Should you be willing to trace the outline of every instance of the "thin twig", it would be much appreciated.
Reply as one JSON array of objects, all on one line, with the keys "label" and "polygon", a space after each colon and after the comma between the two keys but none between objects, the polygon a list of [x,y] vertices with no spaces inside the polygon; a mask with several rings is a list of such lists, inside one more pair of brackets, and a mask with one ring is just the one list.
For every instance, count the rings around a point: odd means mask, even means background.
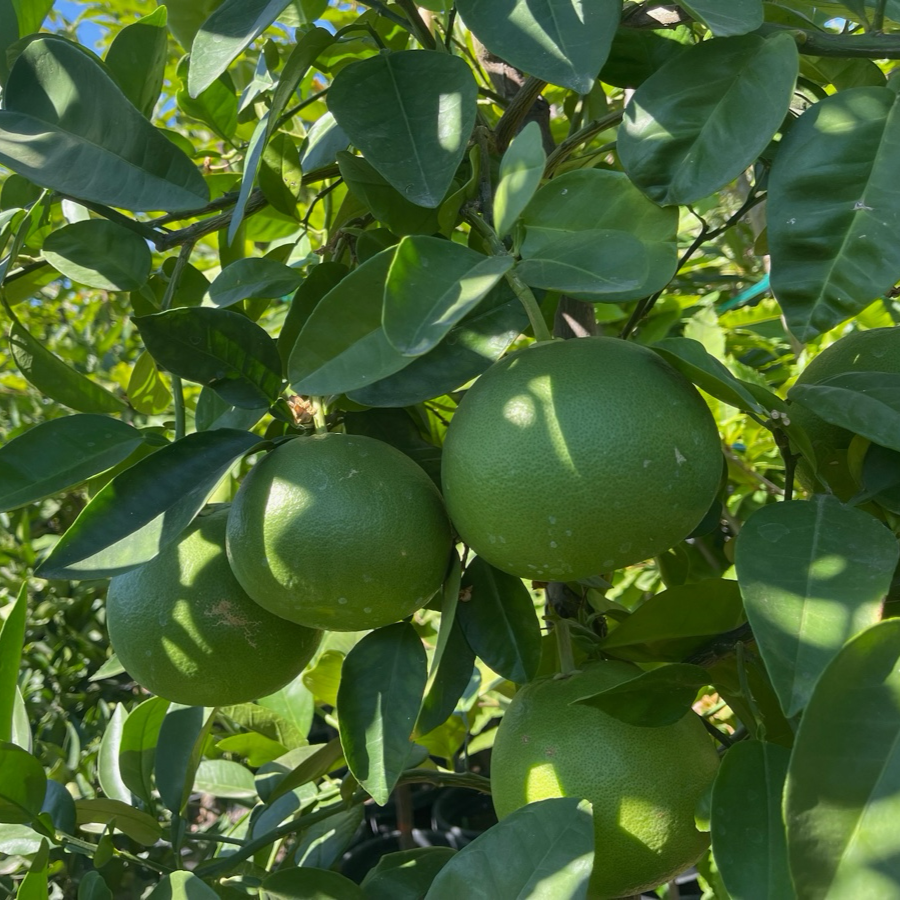
[{"label": "thin twig", "polygon": [[423,20],[413,0],[395,0],[398,6],[402,8],[408,17],[411,30],[416,39],[424,48],[434,50],[437,46],[435,38]]},{"label": "thin twig", "polygon": [[548,83],[545,81],[529,76],[510,102],[494,130],[496,147],[498,151],[503,152],[511,141],[514,135],[518,132],[522,122]]},{"label": "thin twig", "polygon": [[569,157],[577,147],[589,141],[602,132],[618,124],[622,119],[625,110],[619,110],[592,121],[562,141],[548,157],[545,166],[545,177],[550,177],[558,166]]}]

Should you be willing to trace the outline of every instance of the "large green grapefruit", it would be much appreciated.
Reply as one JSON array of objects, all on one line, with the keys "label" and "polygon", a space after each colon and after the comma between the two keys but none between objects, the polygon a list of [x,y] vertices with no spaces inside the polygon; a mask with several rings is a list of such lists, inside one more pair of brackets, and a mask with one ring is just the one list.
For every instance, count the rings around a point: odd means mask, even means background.
[{"label": "large green grapefruit", "polygon": [[111,645],[128,673],[145,688],[173,702],[198,706],[222,706],[246,702],[275,692],[301,672],[314,653],[320,641],[320,632],[288,623],[261,608],[243,591],[229,568],[225,552],[226,507],[198,517],[179,540],[143,566],[111,579],[107,600],[107,621]]},{"label": "large green grapefruit", "polygon": [[635,666],[615,661],[594,662],[572,676],[543,678],[527,684],[515,696],[498,727],[491,759],[491,788],[497,816],[501,818],[530,802],[558,796],[582,797],[592,802],[596,852],[591,884],[591,897],[616,898],[638,893],[664,883],[694,863],[708,846],[708,835],[696,831],[694,816],[696,805],[716,775],[718,756],[698,717],[690,713],[672,726],[638,727],[623,723],[594,708],[571,702],[617,685],[641,673]]},{"label": "large green grapefruit", "polygon": [[695,388],[658,355],[642,346],[611,338],[584,338],[534,345],[497,362],[467,392],[450,425],[443,450],[443,489],[450,515],[462,539],[493,566],[518,576],[539,579],[574,580],[644,560],[680,542],[698,525],[713,503],[722,472],[722,457],[715,420]]},{"label": "large green grapefruit", "polygon": [[289,440],[259,461],[245,478],[232,505],[228,525],[228,554],[236,577],[255,601],[279,617],[311,627],[342,631],[371,629],[395,622],[425,605],[441,586],[451,550],[451,531],[440,494],[421,468],[395,448],[371,438],[333,433]]}]

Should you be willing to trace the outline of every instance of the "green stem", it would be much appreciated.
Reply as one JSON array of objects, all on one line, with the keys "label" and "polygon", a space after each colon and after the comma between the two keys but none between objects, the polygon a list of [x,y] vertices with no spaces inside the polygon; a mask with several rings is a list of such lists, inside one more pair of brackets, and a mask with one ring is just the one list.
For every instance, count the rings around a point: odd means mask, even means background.
[{"label": "green stem", "polygon": [[437,48],[437,43],[435,38],[423,20],[413,0],[395,0],[398,6],[402,8],[407,15],[412,32],[416,39],[423,48],[433,50]]},{"label": "green stem", "polygon": [[397,784],[426,783],[441,787],[456,787],[467,788],[487,794],[491,793],[491,786],[490,779],[470,772],[464,773],[442,772],[430,769],[419,768],[405,770]]},{"label": "green stem", "polygon": [[840,35],[803,29],[771,23],[766,23],[753,33],[765,37],[784,32],[789,33],[795,40],[800,53],[806,55],[849,58],[900,59],[900,35],[875,33],[873,20],[873,32],[865,35]]},{"label": "green stem", "polygon": [[883,31],[886,4],[886,0],[876,0],[875,7],[873,11],[871,23],[871,31],[875,33],[882,33]]},{"label": "green stem", "polygon": [[194,247],[194,242],[188,241],[183,244],[177,258],[164,295],[161,304],[161,310],[165,311],[169,309],[173,300],[176,291],[184,270],[188,263]]},{"label": "green stem", "polygon": [[747,673],[745,654],[745,645],[740,640],[735,644],[736,658],[736,667],[742,696],[747,703],[756,725],[756,737],[764,741],[765,727],[758,708],[749,686],[749,681]]},{"label": "green stem", "polygon": [[312,397],[313,409],[313,418],[315,425],[316,434],[326,434],[328,431],[326,420],[326,404],[323,397]]},{"label": "green stem", "polygon": [[97,213],[101,216],[133,232],[155,244],[162,236],[151,224],[138,221],[122,214],[104,205],[90,201],[69,196],[64,194],[60,194],[61,198],[80,205]]},{"label": "green stem", "polygon": [[599,134],[616,125],[621,121],[624,111],[620,110],[592,121],[562,141],[548,157],[546,162],[544,171],[545,177],[550,177],[558,166],[569,157],[574,150],[579,146],[586,143]]},{"label": "green stem", "polygon": [[554,619],[554,632],[556,636],[557,646],[560,664],[560,671],[561,675],[566,676],[575,671],[575,667],[573,649],[570,630],[568,621],[561,618]]}]

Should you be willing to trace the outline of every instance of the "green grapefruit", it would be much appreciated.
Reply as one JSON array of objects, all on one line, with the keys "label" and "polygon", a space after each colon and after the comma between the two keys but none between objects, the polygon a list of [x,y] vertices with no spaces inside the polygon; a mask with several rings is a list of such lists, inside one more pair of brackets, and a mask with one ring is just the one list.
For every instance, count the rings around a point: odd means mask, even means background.
[{"label": "green grapefruit", "polygon": [[491,793],[499,819],[530,802],[564,796],[584,798],[592,803],[596,851],[591,883],[591,897],[616,898],[639,893],[664,883],[694,863],[709,845],[708,835],[696,831],[694,816],[696,805],[715,777],[719,757],[699,718],[690,713],[673,725],[658,727],[636,727],[617,720],[593,707],[572,703],[641,674],[635,666],[617,661],[594,662],[570,676],[543,678],[529,683],[516,694],[499,724],[491,757]]},{"label": "green grapefruit", "polygon": [[710,509],[722,474],[722,457],[715,420],[696,389],[657,354],[641,346],[611,338],[584,338],[534,345],[497,362],[468,390],[448,429],[443,452],[443,487],[449,513],[462,539],[491,565],[517,576],[538,579],[574,580],[628,565],[659,554],[688,536]]},{"label": "green grapefruit", "polygon": [[261,608],[242,589],[231,572],[225,553],[227,508],[219,508],[194,520],[177,542],[163,550],[156,558],[132,571],[112,578],[107,597],[107,621],[111,645],[128,674],[150,691],[173,702],[198,706],[223,706],[246,702],[275,692],[297,676],[313,655],[320,641],[320,632],[288,623]]},{"label": "green grapefruit", "polygon": [[395,622],[425,605],[441,586],[451,550],[451,531],[440,494],[423,470],[397,449],[369,437],[333,433],[289,440],[259,461],[244,479],[232,505],[228,525],[227,551],[234,573],[249,595],[264,608],[283,618],[310,627],[341,631],[367,630]]}]

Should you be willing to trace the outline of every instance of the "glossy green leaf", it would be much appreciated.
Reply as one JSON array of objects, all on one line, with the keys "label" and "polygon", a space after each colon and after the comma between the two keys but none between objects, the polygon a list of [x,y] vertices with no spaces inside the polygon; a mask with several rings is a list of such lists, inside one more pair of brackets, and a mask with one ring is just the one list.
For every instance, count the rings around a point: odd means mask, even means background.
[{"label": "glossy green leaf", "polygon": [[397,247],[388,274],[385,286],[382,320],[384,334],[396,350],[406,356],[419,356],[434,348],[459,321],[479,303],[513,265],[512,256],[487,257],[454,242],[425,236],[405,237]]},{"label": "glossy green leaf", "polygon": [[16,598],[0,626],[0,742],[10,742],[13,738],[13,721],[16,704],[17,682],[25,635],[28,599],[27,581],[23,581]]},{"label": "glossy green leaf", "polygon": [[13,708],[11,742],[30,752],[33,748],[33,738],[30,719],[21,690],[17,687],[14,693],[14,703]]},{"label": "glossy green leaf", "polygon": [[233,245],[244,220],[244,214],[258,171],[266,144],[266,137],[270,112],[259,120],[254,130],[246,149],[240,186],[237,200],[233,209],[231,220],[227,232],[227,242],[229,246]]},{"label": "glossy green leaf", "polygon": [[398,371],[413,361],[395,350],[388,341],[381,323],[384,290],[389,268],[394,256],[394,247],[371,258],[354,270],[321,299],[303,326],[289,358],[288,375],[291,385],[299,395],[324,395],[353,391]]},{"label": "glossy green leaf", "polygon": [[146,415],[158,415],[165,412],[171,408],[173,398],[172,394],[161,375],[152,356],[144,350],[136,359],[127,387],[126,393],[130,403],[137,411]]},{"label": "glossy green leaf", "polygon": [[579,232],[606,229],[629,232],[643,243],[648,257],[648,270],[645,280],[634,289],[606,294],[607,302],[644,297],[664,288],[674,276],[677,264],[677,241],[678,213],[676,209],[660,207],[641,193],[623,173],[599,169],[581,169],[558,175],[539,190],[522,215],[526,233],[521,248],[522,259],[531,258],[545,246]]},{"label": "glossy green leaf", "polygon": [[66,578],[96,578],[120,574],[154,558],[164,547],[174,542],[200,509],[234,461],[260,443],[252,433],[220,429],[190,435],[157,451],[116,476],[98,492],[55,546],[40,568],[43,577]]},{"label": "glossy green leaf", "polygon": [[99,799],[80,799],[75,801],[77,821],[79,825],[90,823],[110,824],[115,819],[115,827],[140,844],[151,846],[161,838],[162,830],[157,820],[147,813],[114,799],[97,798]]},{"label": "glossy green leaf", "polygon": [[121,29],[116,35],[106,54],[105,61],[127,99],[147,118],[151,117],[164,81],[168,34],[166,29],[167,9],[160,5],[154,11]]},{"label": "glossy green leaf", "polygon": [[788,771],[784,804],[789,862],[798,900],[846,899],[867,897],[895,897],[900,879],[900,837],[893,825],[900,813],[900,794],[896,788],[900,777],[900,620],[889,618],[852,639],[829,664],[821,676],[800,723]]},{"label": "glossy green leaf", "polygon": [[291,771],[286,774],[266,796],[266,802],[269,803],[297,788],[316,780],[324,775],[338,764],[343,755],[340,740],[336,738],[318,747],[312,746],[308,749],[314,751]]},{"label": "glossy green leaf", "polygon": [[311,268],[306,278],[296,290],[277,339],[278,350],[284,365],[287,365],[289,358],[300,332],[320,300],[340,282],[348,273],[348,268],[340,263],[325,262]]},{"label": "glossy green leaf", "polygon": [[89,871],[84,876],[79,883],[78,892],[78,900],[114,900],[112,892],[99,872],[95,871]]},{"label": "glossy green leaf", "polygon": [[[176,100],[179,110],[186,116],[197,120],[209,126],[213,133],[228,142],[233,141],[238,124],[238,99],[233,81],[226,72],[216,79],[195,98],[191,97],[186,87],[176,92]],[[184,84],[188,74],[188,60],[186,56],[178,68],[178,73]]]},{"label": "glossy green leaf", "polygon": [[339,152],[336,157],[341,173],[351,193],[369,208],[376,219],[397,235],[422,234],[430,235],[439,231],[440,225],[438,211],[415,204],[394,187],[365,159],[347,152]]},{"label": "glossy green leaf", "polygon": [[313,170],[333,163],[337,158],[339,153],[347,148],[350,143],[349,137],[339,126],[331,113],[327,112],[314,122],[307,133],[305,145],[301,159],[302,164],[308,170]]},{"label": "glossy green leaf", "polygon": [[16,895],[17,900],[48,900],[49,845],[46,839],[42,839],[39,851],[32,861],[28,871],[18,888]]},{"label": "glossy green leaf", "polygon": [[8,62],[6,57],[7,49],[19,39],[38,31],[44,19],[52,7],[54,0],[0,0],[0,85],[5,85],[9,73]]},{"label": "glossy green leaf", "polygon": [[0,852],[11,856],[15,855],[24,856],[32,855],[38,852],[43,837],[31,828],[25,825],[0,824]]},{"label": "glossy green leaf", "polygon": [[255,731],[281,743],[290,749],[298,748],[306,746],[306,734],[297,728],[294,722],[283,716],[278,712],[261,706],[255,703],[246,703],[235,706],[221,708],[221,712],[243,727]]},{"label": "glossy green leaf", "polygon": [[546,0],[538,4],[527,0],[507,0],[499,10],[494,0],[459,0],[457,7],[466,24],[480,41],[495,55],[530,75],[582,94],[589,92],[600,69],[605,61],[620,18],[621,6],[616,0]]},{"label": "glossy green leaf", "polygon": [[536,676],[541,656],[540,627],[531,596],[520,579],[492,567],[477,556],[467,567],[462,577],[462,589],[468,595],[468,599],[459,603],[456,615],[467,642],[476,655],[501,676],[519,684],[526,683]]},{"label": "glossy green leaf", "polygon": [[438,873],[454,855],[456,851],[449,847],[432,846],[416,848],[398,852],[385,854],[366,875],[361,884],[367,900],[421,900]]},{"label": "glossy green leaf", "polygon": [[260,895],[263,900],[365,900],[365,895],[360,887],[348,878],[336,872],[305,867],[301,869],[285,869],[274,873],[265,878],[260,889]]},{"label": "glossy green leaf", "polygon": [[874,444],[870,444],[863,461],[860,479],[864,497],[872,499],[881,506],[896,514],[900,513],[900,453]]},{"label": "glossy green leaf", "polygon": [[504,280],[429,353],[414,359],[405,368],[367,387],[351,391],[349,395],[352,400],[369,406],[384,407],[404,407],[447,393],[483,373],[501,356],[528,325],[528,320],[522,304]]},{"label": "glossy green leaf", "polygon": [[154,768],[156,750],[160,728],[170,705],[169,701],[159,697],[153,697],[142,702],[130,712],[123,726],[119,746],[119,770],[122,780],[132,793],[146,803],[150,805],[153,787],[152,776]]},{"label": "glossy green leaf", "polygon": [[420,640],[413,627],[405,622],[372,631],[352,648],[344,661],[337,701],[341,745],[351,773],[379,805],[383,806],[406,765],[413,747],[410,738],[421,704],[427,676],[426,656]]},{"label": "glossy green leaf", "polygon": [[731,896],[749,900],[769,900],[776,897],[794,897],[788,866],[785,827],[782,815],[782,796],[791,752],[776,744],[747,741],[735,745],[726,753],[713,786],[711,805],[711,837],[715,861]]},{"label": "glossy green leaf", "polygon": [[604,638],[601,643],[603,650],[613,656],[638,662],[680,662],[714,637],[737,628],[744,620],[742,600],[737,582],[714,578],[671,588],[649,598]]},{"label": "glossy green leaf", "polygon": [[298,204],[302,198],[302,173],[298,149],[292,138],[283,132],[278,132],[271,139],[264,150],[258,175],[259,186],[269,203],[280,212],[292,217],[298,217]]},{"label": "glossy green leaf", "polygon": [[712,683],[710,674],[699,666],[681,663],[677,663],[651,670],[597,694],[580,698],[574,702],[594,707],[619,720],[635,726],[652,727],[669,725],[679,721],[690,711],[699,689]]},{"label": "glossy green leaf", "polygon": [[121,462],[144,441],[144,436],[130,425],[106,416],[85,414],[60,417],[37,425],[0,448],[0,509],[9,510],[62,491]]},{"label": "glossy green leaf", "polygon": [[248,768],[236,762],[222,759],[207,759],[199,762],[192,789],[218,797],[255,802],[257,794],[253,775]]},{"label": "glossy green leaf", "polygon": [[645,244],[629,232],[603,229],[580,231],[543,245],[517,265],[518,276],[529,286],[573,294],[590,301],[604,301],[609,296],[619,297],[624,293],[630,293],[646,282],[649,272],[649,257]]},{"label": "glossy green leaf", "polygon": [[192,791],[204,743],[215,715],[211,713],[207,718],[203,707],[188,707],[173,705],[167,712],[160,728],[155,759],[155,781],[161,799],[167,808],[176,816],[180,815]]},{"label": "glossy green leaf", "polygon": [[250,430],[268,412],[269,404],[250,409],[241,408],[229,404],[224,400],[211,388],[203,388],[198,399],[195,414],[195,426],[197,431],[224,429]]},{"label": "glossy green leaf", "polygon": [[168,27],[185,52],[189,52],[194,36],[200,27],[214,9],[221,4],[222,0],[163,0],[168,12]]},{"label": "glossy green leaf", "polygon": [[175,871],[163,877],[147,897],[147,900],[219,900],[219,895],[199,877],[187,871]]},{"label": "glossy green leaf", "polygon": [[229,404],[248,409],[255,409],[275,401],[282,389],[281,363],[275,342],[262,328],[242,314],[228,310],[195,307],[175,309],[134,319],[147,349],[161,367],[186,379],[211,387]]},{"label": "glossy green leaf", "polygon": [[808,499],[774,504],[759,509],[746,520],[735,545],[735,564],[749,622],[785,714],[790,717],[805,708],[820,674],[848,639],[881,618],[881,608],[900,555],[900,546],[889,530],[871,516],[840,503],[834,496],[821,494]]},{"label": "glossy green leaf", "polygon": [[569,900],[587,900],[589,880],[594,860],[594,830],[590,803],[576,798],[552,798],[531,803],[513,812],[459,851],[440,871],[425,896],[426,900],[458,900],[461,896],[471,900],[495,900],[499,897],[538,900],[554,900],[565,897]]},{"label": "glossy green leaf", "polygon": [[416,725],[416,732],[421,735],[426,735],[445,722],[453,713],[460,699],[471,682],[475,665],[475,653],[470,647],[459,623],[455,620],[450,628],[445,652],[440,661],[425,695]]},{"label": "glossy green leaf", "polygon": [[126,407],[118,398],[85,376],[77,372],[48,350],[23,327],[17,322],[11,326],[9,335],[10,351],[17,367],[25,379],[48,397],[77,411],[89,413],[121,413]]},{"label": "glossy green leaf", "polygon": [[500,178],[495,191],[493,203],[493,215],[497,234],[502,237],[510,232],[514,224],[536,192],[542,178],[546,161],[541,130],[536,121],[528,124],[514,139],[504,154],[500,166]]},{"label": "glossy green leaf", "polygon": [[237,734],[222,738],[216,744],[218,750],[246,758],[247,764],[253,767],[258,767],[277,759],[289,751],[287,747],[256,732],[242,732]]},{"label": "glossy green leaf", "polygon": [[780,34],[768,39],[750,35],[705,41],[674,57],[640,86],[627,106],[617,145],[622,166],[632,181],[652,199],[664,205],[689,204],[705,197],[735,179],[756,159],[772,138],[787,113],[798,71],[798,56],[795,41],[790,34]]},{"label": "glossy green leaf", "polygon": [[120,755],[122,744],[122,733],[127,717],[127,712],[123,703],[118,703],[103,733],[97,758],[97,774],[101,789],[107,797],[131,804],[132,800],[132,792],[123,779],[120,767]]},{"label": "glossy green leaf", "polygon": [[76,813],[73,798],[64,785],[54,780],[47,780],[47,791],[44,799],[40,818],[44,824],[51,824],[58,830],[69,834],[74,833],[76,826]]},{"label": "glossy green leaf", "polygon": [[310,825],[301,833],[294,857],[295,865],[313,867],[325,869],[330,868],[339,860],[348,848],[364,819],[364,807],[359,805],[342,812],[338,811],[321,822]]},{"label": "glossy green leaf", "polygon": [[728,404],[744,411],[766,416],[768,412],[744,384],[729,371],[726,366],[708,352],[700,342],[689,338],[675,337],[664,339],[655,343],[652,348],[670,364],[707,393]]},{"label": "glossy green leaf", "polygon": [[895,170],[895,149],[900,139],[900,100],[890,88],[862,87],[837,93],[811,105],[783,139],[770,173],[767,213],[772,289],[784,312],[789,329],[800,341],[808,341],[865,308],[892,286],[900,274],[900,248],[894,238],[900,225],[900,187]]},{"label": "glossy green leaf", "polygon": [[209,196],[205,181],[189,158],[154,128],[128,100],[102,68],[77,46],[55,37],[43,37],[30,43],[16,60],[4,93],[4,108],[0,113],[0,162],[39,185],[79,198],[131,210],[183,210],[205,205]]},{"label": "glossy green leaf", "polygon": [[260,698],[257,702],[258,705],[275,712],[292,725],[300,735],[307,736],[312,725],[315,713],[315,703],[312,694],[304,684],[300,675],[276,693]]},{"label": "glossy green leaf", "polygon": [[288,4],[290,0],[225,0],[200,27],[193,40],[190,58],[190,71],[188,83],[190,95],[196,97],[211,84],[250,43],[275,20]]},{"label": "glossy green leaf", "polygon": [[682,0],[678,3],[692,16],[707,25],[715,36],[721,37],[745,34],[754,31],[762,25],[764,17],[763,0],[731,0],[727,3],[723,3],[719,0]]},{"label": "glossy green leaf", "polygon": [[436,51],[412,50],[374,56],[351,64],[338,73],[329,90],[328,105],[337,122],[376,170],[407,199],[421,206],[432,208],[439,206],[463,157],[475,122],[477,86],[469,66],[460,58]]},{"label": "glossy green leaf", "polygon": [[209,286],[209,298],[213,305],[219,307],[226,307],[248,298],[279,298],[295,291],[304,280],[302,272],[271,259],[261,258],[249,258],[236,261],[225,267]]},{"label": "glossy green leaf", "polygon": [[27,824],[34,820],[40,812],[45,797],[47,781],[43,768],[38,760],[24,749],[12,743],[0,742],[0,822],[11,824]]},{"label": "glossy green leaf", "polygon": [[834,376],[815,384],[796,384],[788,393],[789,399],[811,410],[827,422],[861,435],[876,444],[900,452],[900,374],[855,371]]}]

